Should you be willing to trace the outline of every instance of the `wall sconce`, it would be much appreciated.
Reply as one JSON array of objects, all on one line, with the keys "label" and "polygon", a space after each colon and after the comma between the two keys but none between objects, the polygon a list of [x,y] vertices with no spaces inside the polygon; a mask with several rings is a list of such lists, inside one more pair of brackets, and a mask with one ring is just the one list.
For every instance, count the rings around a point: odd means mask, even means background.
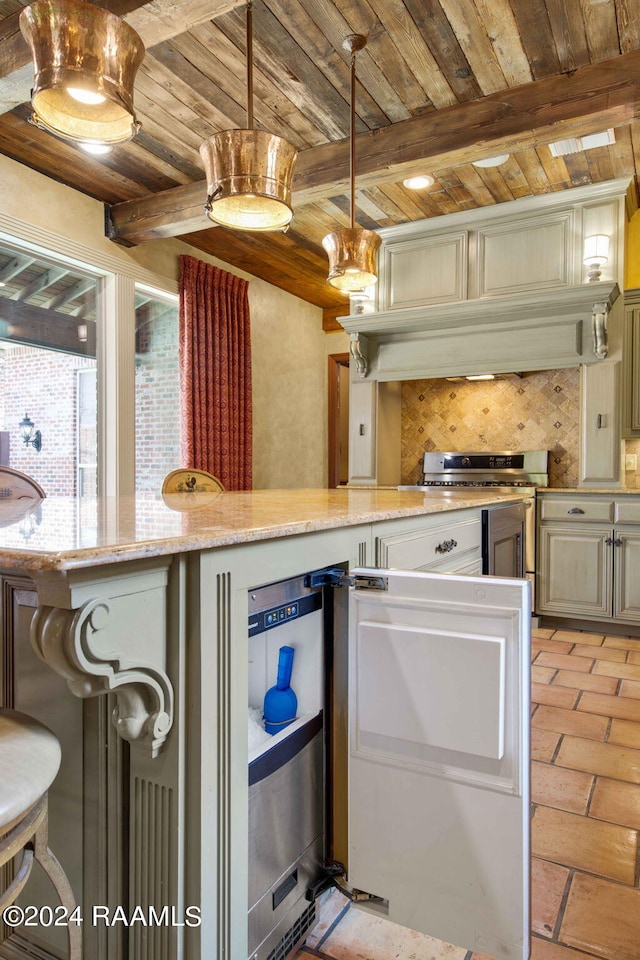
[{"label": "wall sconce", "polygon": [[21,436],[25,445],[27,446],[31,444],[37,452],[40,452],[42,444],[41,431],[39,430],[34,430],[34,422],[29,418],[26,412],[25,416],[19,425]]},{"label": "wall sconce", "polygon": [[609,242],[609,237],[606,235],[592,235],[585,238],[583,263],[589,268],[588,277],[588,282],[594,282],[599,280],[601,275],[603,265],[608,262]]}]

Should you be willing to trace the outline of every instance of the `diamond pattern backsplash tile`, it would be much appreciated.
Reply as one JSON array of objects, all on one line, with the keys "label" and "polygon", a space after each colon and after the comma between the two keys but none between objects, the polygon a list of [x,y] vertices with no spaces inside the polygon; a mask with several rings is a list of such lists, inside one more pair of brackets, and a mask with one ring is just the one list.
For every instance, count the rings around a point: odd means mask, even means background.
[{"label": "diamond pattern backsplash tile", "polygon": [[[625,485],[630,488],[640,490],[640,468],[635,471],[626,471],[624,479]],[[640,464],[640,439],[630,439],[626,441],[626,454],[636,454],[638,464]]]},{"label": "diamond pattern backsplash tile", "polygon": [[578,368],[524,374],[522,378],[486,382],[450,381],[442,379],[405,381],[402,385],[402,483],[413,484],[421,477],[421,459],[423,451],[484,451],[549,449],[549,484],[555,487],[574,487],[578,485],[580,394]]}]

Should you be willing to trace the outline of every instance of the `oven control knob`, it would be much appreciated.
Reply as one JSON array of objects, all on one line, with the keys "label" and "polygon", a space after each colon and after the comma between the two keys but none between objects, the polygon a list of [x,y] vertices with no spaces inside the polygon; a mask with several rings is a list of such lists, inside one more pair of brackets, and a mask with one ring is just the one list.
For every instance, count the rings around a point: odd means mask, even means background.
[{"label": "oven control knob", "polygon": [[461,464],[464,466],[470,466],[471,462],[470,458],[468,457],[463,457],[461,460]]}]

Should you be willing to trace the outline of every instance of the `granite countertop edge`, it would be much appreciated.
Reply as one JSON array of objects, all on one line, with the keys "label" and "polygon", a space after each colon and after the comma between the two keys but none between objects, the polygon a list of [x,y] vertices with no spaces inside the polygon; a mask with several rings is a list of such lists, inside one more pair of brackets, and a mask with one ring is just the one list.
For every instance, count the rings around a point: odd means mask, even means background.
[{"label": "granite countertop edge", "polygon": [[[524,494],[490,494],[466,499],[426,498],[420,492],[362,491],[362,497],[352,489],[347,493],[340,491],[256,491],[256,497],[249,492],[242,494],[220,494],[214,509],[207,506],[172,516],[165,508],[159,520],[185,525],[185,530],[137,535],[126,531],[127,523],[123,524],[124,532],[110,542],[106,535],[96,537],[96,543],[80,546],[69,537],[69,545],[48,545],[45,532],[37,544],[21,545],[14,531],[12,542],[0,531],[0,568],[9,571],[19,570],[29,574],[57,573],[122,562],[166,557],[174,554],[234,546],[389,520],[425,516],[516,501],[526,498]],[[280,501],[274,509],[274,519],[269,518],[269,506],[276,494],[289,496],[292,508],[290,518],[283,519],[286,502]],[[54,512],[53,497],[42,502],[43,510]],[[220,516],[220,506],[231,505],[226,520]],[[253,504],[260,504],[262,515],[251,509]],[[232,508],[242,507],[234,517]]]}]

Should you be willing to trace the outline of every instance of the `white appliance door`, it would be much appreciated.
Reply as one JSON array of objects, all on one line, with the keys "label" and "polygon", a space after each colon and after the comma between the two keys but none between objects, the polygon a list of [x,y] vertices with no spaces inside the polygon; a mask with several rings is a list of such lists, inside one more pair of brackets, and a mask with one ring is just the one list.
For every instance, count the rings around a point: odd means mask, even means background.
[{"label": "white appliance door", "polygon": [[507,960],[526,960],[529,954],[529,813],[530,605],[528,581],[360,568],[351,572],[358,578],[382,578],[387,589],[352,588],[350,600],[349,669],[349,884],[388,901],[388,917],[393,921],[462,947]]}]

